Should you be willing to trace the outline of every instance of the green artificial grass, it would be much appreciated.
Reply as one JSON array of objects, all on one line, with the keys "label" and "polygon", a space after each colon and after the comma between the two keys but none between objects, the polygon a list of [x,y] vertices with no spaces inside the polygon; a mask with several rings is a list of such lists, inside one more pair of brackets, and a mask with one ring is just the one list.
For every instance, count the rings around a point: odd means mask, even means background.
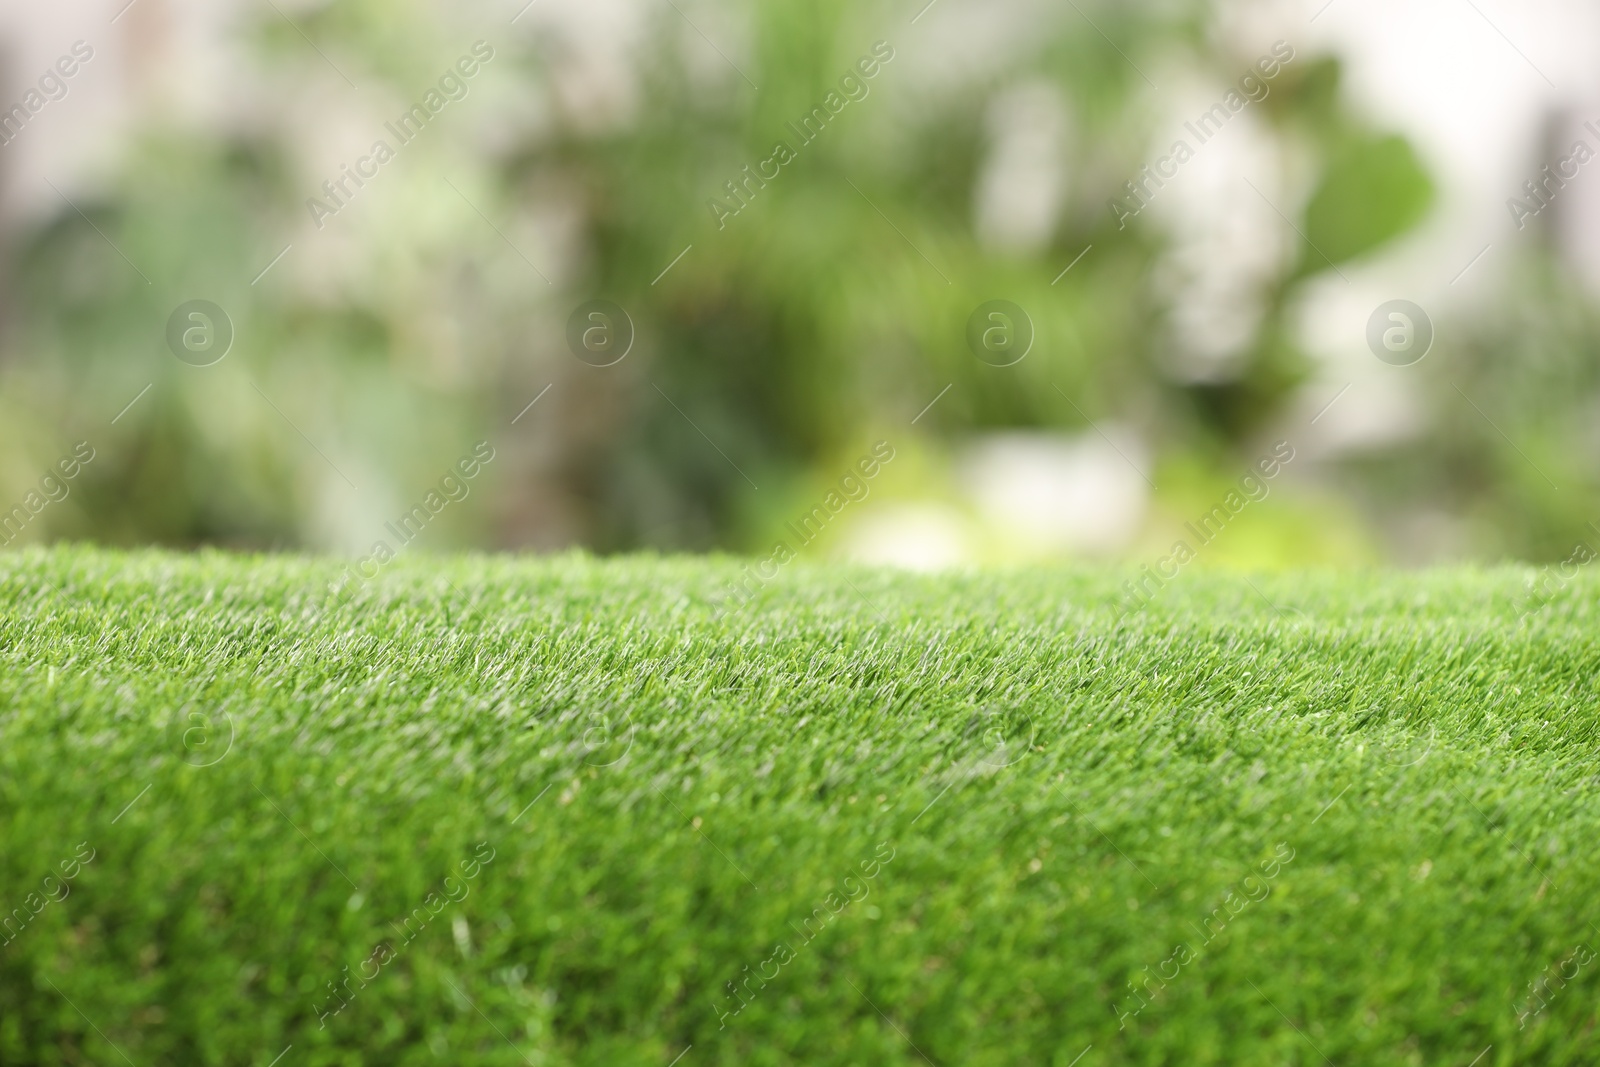
[{"label": "green artificial grass", "polygon": [[326,592],[343,568],[330,560],[61,549],[0,555],[0,947],[0,1064],[60,1064],[881,1065],[1502,1065],[1599,1063],[1600,803],[1596,797],[1597,585],[1586,573],[1528,613],[1526,569],[1242,577],[1188,570],[1139,612],[1120,616],[1122,575],[1036,569],[925,577],[792,563],[745,606],[717,615],[735,561],[403,557],[340,601]]}]

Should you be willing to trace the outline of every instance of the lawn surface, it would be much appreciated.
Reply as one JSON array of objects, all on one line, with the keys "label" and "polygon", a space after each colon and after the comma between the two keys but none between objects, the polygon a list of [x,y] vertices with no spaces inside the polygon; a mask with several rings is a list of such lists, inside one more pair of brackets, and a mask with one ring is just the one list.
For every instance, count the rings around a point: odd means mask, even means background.
[{"label": "lawn surface", "polygon": [[341,603],[326,594],[341,565],[321,560],[34,549],[0,556],[0,979],[0,1064],[100,1064],[833,1065],[1460,1065],[1600,1063],[1600,801],[1596,794],[1597,584],[1583,578],[1524,616],[1525,570],[1254,577],[1186,572],[1139,613],[1118,617],[1120,576],[1048,570],[927,577],[791,564],[747,606],[718,618],[715,603],[739,566],[726,560],[402,558]]}]

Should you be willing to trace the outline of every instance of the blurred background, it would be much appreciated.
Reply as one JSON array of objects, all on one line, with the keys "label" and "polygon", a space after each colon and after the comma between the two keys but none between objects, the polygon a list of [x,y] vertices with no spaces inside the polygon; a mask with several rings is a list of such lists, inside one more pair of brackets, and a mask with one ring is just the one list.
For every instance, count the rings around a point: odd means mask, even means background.
[{"label": "blurred background", "polygon": [[[1055,559],[1152,561],[1283,441],[1294,455],[1200,555],[1206,563],[1248,566],[1564,558],[1600,538],[1600,207],[1600,9],[1561,0],[1148,0],[465,0],[66,0],[0,12],[0,282],[0,508],[26,511],[0,538],[13,547],[58,539],[366,554],[419,505],[430,519],[407,549],[726,550],[765,557],[820,505],[830,519],[804,553],[920,567]],[[1402,367],[1378,358],[1367,337],[1374,311],[1398,298],[1424,309],[1434,334],[1424,359]],[[1021,309],[993,322],[1026,353],[1001,359],[970,342],[973,314],[993,300]],[[227,321],[201,323],[198,349],[231,332],[221,359],[181,358],[189,301],[211,301]],[[827,497],[881,441],[894,455],[839,508]],[[480,441],[494,458],[439,490]],[[94,455],[68,480],[57,463],[83,441]]]}]

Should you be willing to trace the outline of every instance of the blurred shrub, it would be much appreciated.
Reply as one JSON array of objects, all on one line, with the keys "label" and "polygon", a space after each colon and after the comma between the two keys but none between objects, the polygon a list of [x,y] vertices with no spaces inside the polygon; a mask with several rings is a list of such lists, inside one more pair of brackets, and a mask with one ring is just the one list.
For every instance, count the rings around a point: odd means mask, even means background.
[{"label": "blurred shrub", "polygon": [[[226,123],[185,123],[153,108],[113,179],[9,242],[11,300],[0,427],[3,484],[25,485],[68,439],[91,438],[102,451],[84,491],[49,516],[52,532],[112,541],[362,548],[480,438],[506,456],[429,544],[749,547],[842,458],[881,435],[943,439],[1004,427],[1075,430],[1112,416],[1135,424],[1158,456],[1169,504],[1230,478],[1308,374],[1285,323],[1286,309],[1308,279],[1392,241],[1426,214],[1433,188],[1405,140],[1365,126],[1339,101],[1337,61],[1305,55],[1284,69],[1257,115],[1269,135],[1295,150],[1281,207],[1311,246],[1285,258],[1264,285],[1260,315],[1226,372],[1194,380],[1171,371],[1172,297],[1155,282],[1172,243],[1170,228],[1145,217],[1122,229],[1105,205],[1171,133],[1140,68],[1176,62],[1225,88],[1256,58],[1252,47],[1218,42],[1205,4],[1133,5],[1022,12],[990,47],[952,50],[897,5],[786,1],[638,6],[639,27],[606,40],[615,61],[595,67],[594,31],[535,6],[511,28],[439,4],[366,0],[295,16],[317,51],[271,10],[243,28],[250,89]],[[975,222],[1003,119],[1019,91],[1060,104],[1061,187],[1035,240],[999,241]],[[319,230],[304,205],[480,37],[497,49],[465,101],[454,103]],[[173,360],[161,340],[172,307],[202,295],[229,309],[239,336],[229,359],[201,371]],[[1027,308],[1038,334],[1032,356],[1002,373],[972,357],[963,338],[971,309],[999,296]],[[639,332],[633,352],[615,368],[588,367],[565,350],[566,316],[594,296],[626,306]],[[895,52],[859,99],[805,145],[785,125],[812,111],[880,40]],[[744,167],[769,158],[780,139],[797,154],[730,219],[707,206]],[[154,388],[113,427],[109,418],[149,382]],[[948,384],[950,393],[911,430],[909,420]],[[288,243],[292,251],[258,283],[251,280]]]}]

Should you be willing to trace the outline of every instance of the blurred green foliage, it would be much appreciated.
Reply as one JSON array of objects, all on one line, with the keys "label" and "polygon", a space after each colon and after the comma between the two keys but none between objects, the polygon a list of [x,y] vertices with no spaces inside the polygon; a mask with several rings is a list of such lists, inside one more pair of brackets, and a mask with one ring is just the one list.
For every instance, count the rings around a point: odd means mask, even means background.
[{"label": "blurred green foliage", "polygon": [[1351,260],[1408,231],[1423,218],[1432,201],[1433,189],[1418,157],[1404,138],[1388,136],[1352,138],[1334,147],[1317,188],[1305,210],[1306,236],[1309,248],[1302,251],[1302,259],[1314,270],[1313,257],[1331,265]]},{"label": "blurred green foliage", "polygon": [[[613,40],[625,86],[594,74],[594,42],[536,8],[508,28],[504,12],[368,0],[282,16],[269,10],[241,29],[264,100],[248,121],[196,124],[151,108],[114,176],[11,240],[7,253],[12,294],[0,402],[0,486],[20,492],[71,439],[90,438],[102,455],[70,502],[41,517],[40,530],[108,542],[361,548],[480,438],[505,454],[470,502],[445,516],[429,545],[761,548],[762,534],[872,439],[889,433],[933,458],[906,496],[936,493],[949,451],[968,435],[1009,427],[1077,431],[1110,418],[1135,422],[1156,456],[1158,514],[1229,478],[1287,412],[1310,370],[1287,322],[1306,284],[1407,234],[1428,212],[1434,185],[1406,140],[1366,124],[1341,100],[1337,59],[1301,54],[1251,114],[1293,154],[1283,211],[1305,245],[1266,283],[1259,323],[1226,374],[1193,381],[1171,372],[1172,299],[1155,281],[1172,238],[1148,217],[1121,229],[1105,205],[1170,131],[1142,69],[1163,56],[1227,85],[1256,58],[1253,46],[1218,39],[1203,2],[1066,9],[1013,28],[995,56],[960,62],[900,5],[786,1],[643,7],[637,37]],[[1469,421],[1439,444],[1406,452],[1405,488],[1483,517],[1483,552],[1556,553],[1574,511],[1506,487],[1526,481],[1503,437]],[[995,102],[1020,85],[1051,90],[1067,114],[1064,192],[1048,234],[1027,248],[1000,246],[979,234],[974,206],[993,147]],[[471,87],[319,230],[304,205],[480,37],[497,50]],[[186,367],[163,348],[166,315],[195,296],[221,303],[238,328],[234,353],[212,368]],[[639,335],[630,357],[613,368],[586,367],[564,348],[566,315],[595,296],[627,307]],[[1003,371],[976,360],[963,342],[967,315],[995,297],[1024,306],[1038,331],[1033,356]],[[813,109],[879,40],[896,55],[812,143],[800,145],[785,126]],[[798,157],[721,225],[707,203],[784,139]],[[1347,463],[1341,515],[1379,515],[1395,477]],[[1283,511],[1285,533],[1328,511],[1326,502]],[[149,382],[153,390],[113,426],[108,420]],[[948,384],[950,391],[913,429],[909,421]],[[1339,557],[1294,535],[1308,559]],[[287,244],[292,251],[257,283],[252,278]]]}]

